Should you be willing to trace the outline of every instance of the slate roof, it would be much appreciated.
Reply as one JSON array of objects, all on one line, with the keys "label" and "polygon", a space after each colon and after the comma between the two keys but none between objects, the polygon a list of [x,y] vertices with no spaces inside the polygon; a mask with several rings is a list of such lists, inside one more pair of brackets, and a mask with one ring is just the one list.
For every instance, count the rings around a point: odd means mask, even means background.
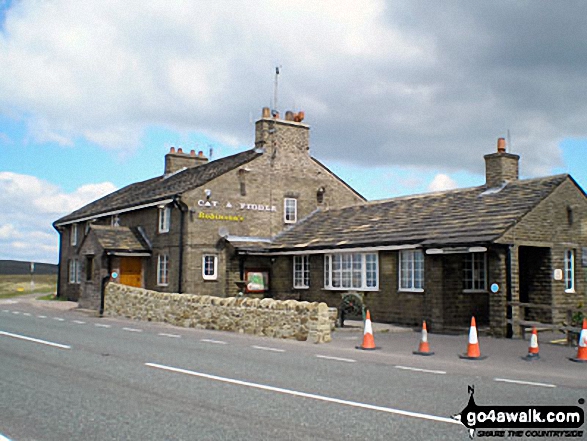
[{"label": "slate roof", "polygon": [[485,186],[397,198],[336,209],[319,210],[292,228],[276,236],[271,248],[272,251],[327,249],[350,247],[397,245],[450,246],[489,243],[497,239],[564,181],[571,178],[566,174],[543,178],[514,181],[499,190],[495,189],[488,191]]},{"label": "slate roof", "polygon": [[119,190],[105,196],[55,221],[54,226],[73,221],[110,212],[159,201],[198,187],[232,170],[249,162],[263,153],[252,149],[237,154],[216,160],[196,167],[188,168],[182,171],[168,176],[164,175],[144,181],[131,184]]},{"label": "slate roof", "polygon": [[137,230],[122,226],[116,227],[97,225],[91,225],[90,228],[93,232],[102,248],[107,251],[132,252],[150,252],[150,249],[148,245]]}]

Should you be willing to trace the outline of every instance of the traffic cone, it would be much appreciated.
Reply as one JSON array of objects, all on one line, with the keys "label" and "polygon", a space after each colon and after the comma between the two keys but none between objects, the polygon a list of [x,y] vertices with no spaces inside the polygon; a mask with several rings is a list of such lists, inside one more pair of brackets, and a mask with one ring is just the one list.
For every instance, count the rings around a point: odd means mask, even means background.
[{"label": "traffic cone", "polygon": [[357,346],[356,349],[367,350],[373,350],[377,349],[374,342],[373,332],[372,327],[369,310],[367,310],[364,328],[364,333],[363,342],[361,346]]},{"label": "traffic cone", "polygon": [[539,353],[538,338],[536,327],[533,327],[532,332],[530,339],[528,353],[525,357],[521,357],[527,361],[532,361],[540,359]]},{"label": "traffic cone", "polygon": [[421,334],[421,339],[418,350],[417,351],[413,351],[413,354],[427,356],[434,355],[434,352],[430,351],[428,340],[428,336],[427,332],[426,321],[424,320],[423,322]]},{"label": "traffic cone", "polygon": [[587,362],[587,318],[583,319],[582,329],[579,336],[577,356],[574,358],[569,359],[576,362],[580,362],[584,363]]},{"label": "traffic cone", "polygon": [[460,359],[477,360],[481,360],[487,358],[486,356],[481,356],[480,351],[477,335],[476,323],[474,315],[471,320],[471,324],[469,333],[468,346],[467,353],[459,355]]}]

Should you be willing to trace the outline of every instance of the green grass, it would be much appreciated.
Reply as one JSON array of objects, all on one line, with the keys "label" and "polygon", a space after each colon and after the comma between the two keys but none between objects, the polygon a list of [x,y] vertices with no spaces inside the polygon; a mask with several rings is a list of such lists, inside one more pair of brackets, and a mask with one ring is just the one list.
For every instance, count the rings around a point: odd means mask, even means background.
[{"label": "green grass", "polygon": [[57,279],[57,275],[34,275],[34,289],[31,290],[31,275],[0,275],[0,299],[14,297],[36,293],[50,293],[52,294],[56,292]]}]

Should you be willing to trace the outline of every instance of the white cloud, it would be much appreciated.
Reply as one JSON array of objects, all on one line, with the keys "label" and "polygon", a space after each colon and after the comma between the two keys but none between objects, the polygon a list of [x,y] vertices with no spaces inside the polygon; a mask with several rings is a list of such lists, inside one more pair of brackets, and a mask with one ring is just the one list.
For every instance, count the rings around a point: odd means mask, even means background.
[{"label": "white cloud", "polygon": [[458,187],[457,183],[449,176],[445,174],[437,174],[433,179],[428,186],[428,190],[432,192],[448,190],[454,189]]},{"label": "white cloud", "polygon": [[52,222],[64,215],[86,204],[115,190],[115,186],[108,182],[84,185],[69,193],[64,191],[57,186],[32,176],[8,172],[0,172],[0,204],[3,208],[0,212],[0,259],[15,259],[51,262],[56,263],[58,256],[58,236],[52,226]]}]

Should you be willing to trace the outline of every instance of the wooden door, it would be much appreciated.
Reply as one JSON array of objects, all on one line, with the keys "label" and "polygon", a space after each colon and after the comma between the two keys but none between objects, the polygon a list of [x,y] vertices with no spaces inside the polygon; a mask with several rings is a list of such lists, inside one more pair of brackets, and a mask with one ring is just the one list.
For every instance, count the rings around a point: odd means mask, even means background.
[{"label": "wooden door", "polygon": [[120,283],[126,285],[137,287],[142,287],[142,259],[138,257],[122,257],[120,261]]}]

